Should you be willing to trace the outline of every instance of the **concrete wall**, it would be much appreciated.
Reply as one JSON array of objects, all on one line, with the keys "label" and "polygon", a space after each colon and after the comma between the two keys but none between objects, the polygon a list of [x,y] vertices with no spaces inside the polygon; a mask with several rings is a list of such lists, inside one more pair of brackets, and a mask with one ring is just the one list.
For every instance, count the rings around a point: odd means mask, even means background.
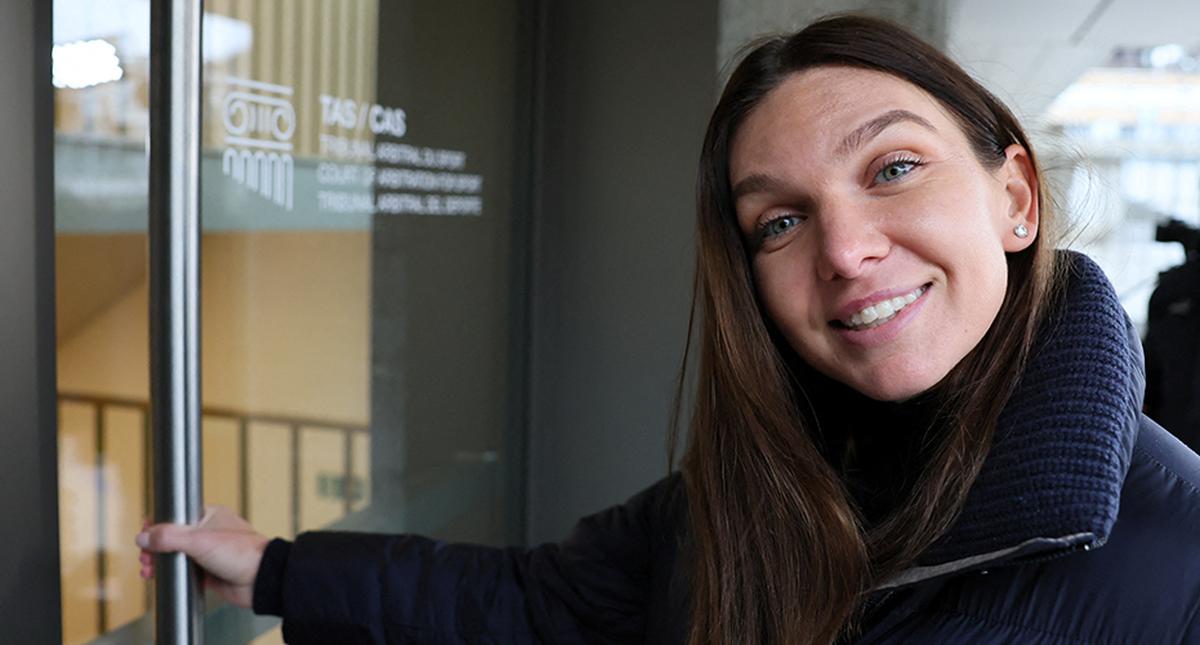
[{"label": "concrete wall", "polygon": [[418,217],[375,214],[371,234],[371,403],[373,515],[380,529],[435,534],[442,539],[474,542],[520,542],[520,479],[525,453],[512,434],[519,432],[520,397],[525,388],[524,378],[512,376],[524,360],[524,256],[529,250],[522,234],[526,213],[519,210],[518,188],[525,179],[521,122],[529,116],[520,111],[524,16],[518,0],[472,0],[468,2],[380,2],[377,97],[383,105],[403,106],[408,116],[405,143],[466,152],[466,172],[483,176],[483,215],[478,217]]},{"label": "concrete wall", "polygon": [[527,537],[533,542],[561,539],[579,517],[621,501],[666,473],[665,440],[674,381],[684,342],[690,298],[694,217],[694,178],[700,142],[715,92],[717,9],[715,0],[665,0],[658,2],[565,0],[546,3],[545,99],[542,114],[541,207],[534,234],[531,373],[532,377]]},{"label": "concrete wall", "polygon": [[802,2],[791,0],[720,0],[719,61],[723,67],[745,42],[759,36],[798,29],[818,18],[831,13],[854,11],[890,18],[909,27],[934,44],[940,46],[946,44],[948,19],[947,0],[813,0]]}]

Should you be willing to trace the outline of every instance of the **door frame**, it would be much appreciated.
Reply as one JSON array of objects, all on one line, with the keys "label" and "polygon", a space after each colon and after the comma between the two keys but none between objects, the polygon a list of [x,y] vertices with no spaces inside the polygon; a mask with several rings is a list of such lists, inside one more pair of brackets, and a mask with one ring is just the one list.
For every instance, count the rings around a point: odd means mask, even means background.
[{"label": "door frame", "polygon": [[20,0],[6,4],[0,26],[0,116],[6,126],[0,129],[0,191],[5,209],[0,218],[0,343],[0,470],[6,483],[0,502],[0,544],[6,545],[0,560],[0,624],[12,642],[61,643],[57,446],[57,424],[53,201],[54,197],[53,139],[54,115],[51,60],[52,36],[52,2]]}]

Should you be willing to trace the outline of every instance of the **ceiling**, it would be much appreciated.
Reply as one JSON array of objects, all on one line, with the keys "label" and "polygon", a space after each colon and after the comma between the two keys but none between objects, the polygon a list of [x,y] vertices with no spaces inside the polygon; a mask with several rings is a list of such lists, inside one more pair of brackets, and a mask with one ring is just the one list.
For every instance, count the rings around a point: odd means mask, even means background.
[{"label": "ceiling", "polygon": [[1200,45],[1200,0],[1011,0],[1004,2],[993,0],[948,0],[949,50],[953,57],[969,69],[1024,119],[1036,118],[1048,107],[1054,98],[1090,67],[1102,64],[1117,46],[1136,47],[1176,44],[1191,48]]}]

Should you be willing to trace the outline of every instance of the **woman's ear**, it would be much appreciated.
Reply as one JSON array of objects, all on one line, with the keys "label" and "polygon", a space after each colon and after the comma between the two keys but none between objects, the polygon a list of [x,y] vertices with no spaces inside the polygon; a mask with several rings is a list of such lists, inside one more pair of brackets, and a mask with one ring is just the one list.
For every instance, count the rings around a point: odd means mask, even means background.
[{"label": "woman's ear", "polygon": [[1004,183],[1005,192],[1007,196],[1006,211],[1002,233],[1002,244],[1005,252],[1012,253],[1021,251],[1029,247],[1037,237],[1040,211],[1038,177],[1031,158],[1025,148],[1019,144],[1011,144],[1005,150],[1006,158],[1000,170],[999,177]]}]

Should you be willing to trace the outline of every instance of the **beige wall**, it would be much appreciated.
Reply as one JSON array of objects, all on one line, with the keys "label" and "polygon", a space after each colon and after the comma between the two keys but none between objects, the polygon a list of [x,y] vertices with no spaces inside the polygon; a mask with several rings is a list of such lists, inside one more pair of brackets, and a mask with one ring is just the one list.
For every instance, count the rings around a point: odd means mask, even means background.
[{"label": "beige wall", "polygon": [[[205,235],[202,247],[202,392],[205,409],[217,407],[249,413],[311,418],[366,426],[369,414],[370,308],[370,235],[369,231],[226,233]],[[60,506],[64,643],[82,643],[94,637],[97,611],[97,470],[106,477],[105,565],[109,571],[107,623],[111,629],[139,616],[145,606],[145,587],[137,577],[137,553],[131,541],[145,513],[143,417],[135,407],[112,407],[104,414],[106,458],[97,465],[94,407],[66,402],[60,408]],[[59,235],[57,267],[61,316],[73,317],[58,345],[59,391],[144,401],[148,398],[148,287],[144,271],[128,278],[129,254],[144,254],[144,235]],[[283,426],[255,422],[249,426],[250,518],[267,534],[291,534],[290,432]],[[301,528],[322,526],[342,516],[341,502],[316,495],[315,479],[323,472],[338,472],[342,465],[341,436],[317,427],[302,428]],[[240,497],[237,423],[225,418],[204,418],[204,500],[237,508]],[[368,447],[365,437],[355,440],[356,473],[365,479]]]},{"label": "beige wall", "polygon": [[[210,234],[204,236],[202,264],[202,363],[204,367],[202,385],[205,406],[231,407],[248,411],[317,417],[365,425],[368,409],[370,233],[360,232],[287,232]],[[143,272],[142,278],[97,309],[87,324],[76,323],[74,333],[61,339],[58,349],[59,390],[145,400],[148,394],[148,286]],[[104,274],[104,268],[76,262],[73,254],[59,254],[60,282],[71,282],[84,292],[89,274]],[[112,244],[103,235],[73,235],[72,245],[91,238],[98,245]]]}]

